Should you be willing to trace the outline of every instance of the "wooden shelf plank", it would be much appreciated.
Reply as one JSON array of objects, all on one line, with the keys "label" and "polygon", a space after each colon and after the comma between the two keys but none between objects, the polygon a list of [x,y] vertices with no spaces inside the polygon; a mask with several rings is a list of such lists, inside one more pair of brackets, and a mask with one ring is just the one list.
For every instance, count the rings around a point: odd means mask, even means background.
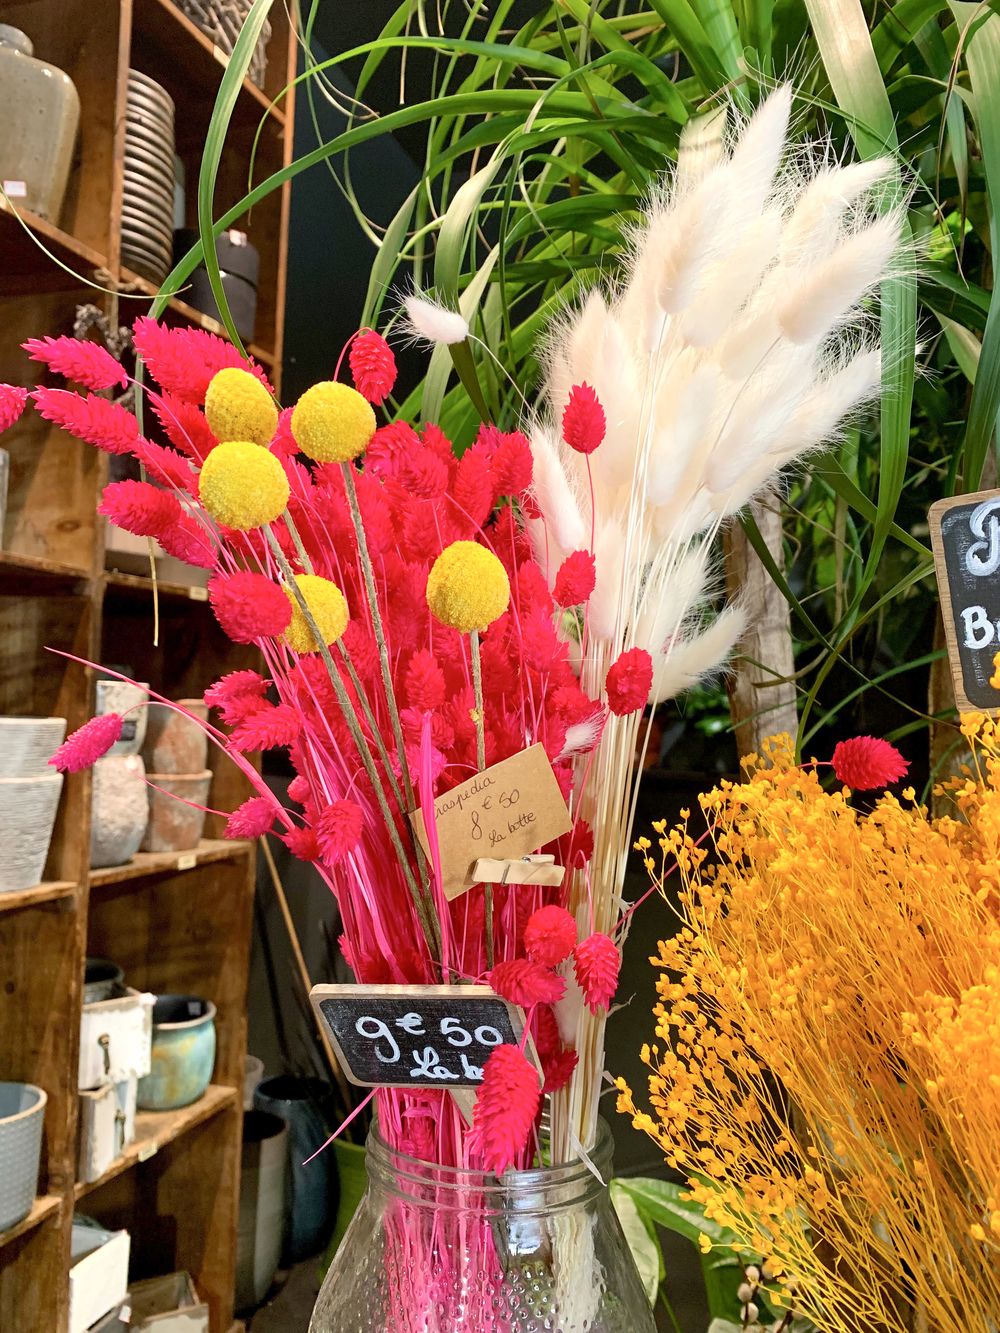
[{"label": "wooden shelf plank", "polygon": [[[105,591],[152,597],[154,586],[153,581],[149,576],[132,574],[113,570],[108,570],[105,576]],[[198,584],[186,584],[158,579],[155,585],[159,596],[206,602],[208,597],[206,586]]]},{"label": "wooden shelf plank", "polygon": [[61,272],[54,260],[65,265],[85,278],[90,278],[94,270],[107,268],[107,258],[74,236],[26,209],[16,207],[16,200],[11,203],[0,195],[0,253],[4,258],[3,272],[0,276],[0,289],[6,292],[13,289],[15,275],[22,280],[44,274],[68,285],[77,285],[76,280]]},{"label": "wooden shelf plank", "polygon": [[[171,297],[167,308],[186,321],[206,331],[228,339],[228,334],[220,321],[194,307],[178,297]],[[160,287],[123,266],[122,271],[122,281],[130,286],[146,293],[153,299],[159,294]],[[270,367],[274,365],[276,359],[273,352],[255,343],[250,343],[247,349],[255,360]]]},{"label": "wooden shelf plank", "polygon": [[[229,58],[216,44],[168,0],[134,0],[134,28],[140,41],[146,41],[169,56],[173,70],[182,69],[187,96],[201,96],[213,102]],[[273,106],[267,94],[248,79],[244,79],[234,114],[253,118],[256,123],[266,111],[277,129],[283,129],[286,121],[285,111],[279,106]],[[167,78],[172,71],[168,68],[163,73]]]},{"label": "wooden shelf plank", "polygon": [[62,1202],[61,1196],[53,1195],[45,1195],[36,1198],[28,1215],[19,1222],[0,1233],[0,1249],[10,1242],[34,1228],[59,1209]]},{"label": "wooden shelf plank", "polygon": [[70,897],[76,892],[77,885],[70,881],[47,881],[27,889],[5,892],[0,892],[0,913],[43,905]]},{"label": "wooden shelf plank", "polygon": [[196,866],[246,856],[251,848],[251,843],[239,840],[202,839],[197,848],[186,852],[139,853],[126,865],[93,870],[90,874],[90,885],[99,887],[163,873],[171,873],[191,869]]},{"label": "wooden shelf plank", "polygon": [[238,1098],[237,1089],[211,1084],[204,1095],[193,1104],[173,1111],[157,1112],[138,1112],[136,1116],[136,1137],[117,1160],[94,1182],[77,1182],[74,1190],[75,1198],[79,1200],[101,1188],[104,1184],[150,1158],[166,1146],[223,1110],[236,1105]]},{"label": "wooden shelf plank", "polygon": [[[0,556],[0,579],[16,579],[22,586],[25,582],[38,583],[44,582],[54,585],[86,585],[90,578],[90,571],[69,566],[45,557],[24,555],[9,551],[1,551]],[[90,590],[85,586],[79,589],[85,594]]]}]

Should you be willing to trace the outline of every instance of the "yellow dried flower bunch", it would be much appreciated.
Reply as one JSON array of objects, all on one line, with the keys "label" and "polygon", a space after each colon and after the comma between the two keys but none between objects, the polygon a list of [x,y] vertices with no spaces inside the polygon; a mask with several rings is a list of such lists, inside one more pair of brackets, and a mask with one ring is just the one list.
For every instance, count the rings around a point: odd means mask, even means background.
[{"label": "yellow dried flower bunch", "polygon": [[[646,838],[639,847],[661,892],[674,865],[679,873],[679,931],[659,946],[655,1043],[643,1048],[651,1112],[641,1108],[622,1079],[617,1106],[661,1145],[669,1163],[687,1176],[692,1199],[797,1285],[795,1308],[828,1333],[910,1333],[916,1310],[934,1333],[994,1329],[1000,1309],[1000,738],[993,720],[972,714],[961,721],[973,761],[962,777],[937,791],[950,810],[935,818],[906,791],[901,800],[886,793],[868,814],[855,809],[845,789],[824,790],[815,768],[796,767],[789,738],[779,738],[750,760],[744,784],[724,783],[700,799],[710,830],[706,847],[696,846],[687,826],[655,825],[662,859],[657,866]],[[787,1302],[788,1278],[777,1278],[773,1303]]]}]

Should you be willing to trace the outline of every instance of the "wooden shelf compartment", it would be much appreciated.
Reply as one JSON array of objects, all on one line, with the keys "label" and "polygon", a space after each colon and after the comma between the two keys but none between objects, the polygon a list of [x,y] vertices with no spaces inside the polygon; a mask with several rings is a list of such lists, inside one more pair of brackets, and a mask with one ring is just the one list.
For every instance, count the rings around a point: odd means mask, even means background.
[{"label": "wooden shelf compartment", "polygon": [[202,1097],[191,1105],[174,1110],[161,1112],[139,1111],[136,1115],[136,1132],[134,1140],[97,1180],[90,1182],[77,1182],[74,1188],[74,1197],[78,1201],[100,1190],[114,1178],[148,1161],[163,1149],[211,1117],[236,1104],[237,1092],[234,1088],[211,1084]]},{"label": "wooden shelf compartment", "polygon": [[29,586],[39,594],[64,588],[87,598],[90,594],[89,581],[91,577],[91,570],[75,568],[41,556],[22,555],[11,551],[0,551],[0,585],[11,584],[23,589]]},{"label": "wooden shelf compartment", "polygon": [[128,985],[150,993],[193,995],[215,1003],[217,1046],[214,1083],[235,1088],[242,1086],[246,1035],[247,959],[252,916],[253,890],[246,855],[205,862],[186,870],[165,870],[155,876],[106,884],[89,896],[87,956],[110,958],[122,968]]},{"label": "wooden shelf compartment", "polygon": [[91,889],[169,873],[179,873],[216,862],[247,857],[253,846],[247,841],[208,839],[202,839],[197,848],[184,852],[140,852],[126,865],[91,870],[89,878]]},{"label": "wooden shelf compartment", "polygon": [[28,1215],[19,1222],[0,1233],[0,1250],[19,1237],[26,1234],[58,1211],[62,1203],[62,1197],[58,1195],[43,1195],[36,1198]]},{"label": "wooden shelf compartment", "polygon": [[[169,0],[133,0],[131,59],[134,67],[160,82],[179,104],[184,104],[187,133],[201,135],[203,141],[220,83],[228,63],[225,53]],[[272,106],[271,97],[248,79],[244,79],[234,111],[234,119],[256,127],[266,114],[275,132],[283,135],[286,117],[283,105]],[[268,50],[280,48],[281,37],[276,31]],[[283,26],[287,45],[287,25]]]},{"label": "wooden shelf compartment", "polygon": [[156,1141],[157,1150],[143,1161],[135,1154],[124,1169],[111,1172],[82,1195],[81,1209],[111,1229],[126,1229],[131,1236],[130,1281],[177,1270],[189,1271],[200,1295],[209,1304],[211,1333],[229,1333],[233,1322],[235,1243],[243,1099],[236,1088],[213,1088],[194,1106],[164,1115],[177,1117],[173,1126],[180,1131],[167,1138],[165,1121],[156,1139],[146,1138],[146,1145]]},{"label": "wooden shelf compartment", "polygon": [[[163,320],[168,326],[193,325],[206,331],[228,339],[224,326],[215,318],[201,311],[179,297],[171,297]],[[148,295],[152,301],[159,293],[157,285],[126,268],[122,268],[122,282]],[[269,368],[275,365],[275,352],[252,341],[247,348],[253,358]],[[182,292],[188,292],[189,288],[182,288]]]},{"label": "wooden shelf compartment", "polygon": [[[80,279],[91,279],[95,271],[108,269],[107,256],[50,222],[25,209],[17,208],[17,201],[10,202],[0,196],[0,254],[4,258],[0,273],[0,295],[4,296],[39,291],[40,285],[51,290],[80,286]],[[72,274],[67,274],[63,265],[72,270]]]},{"label": "wooden shelf compartment", "polygon": [[[105,575],[105,596],[113,598],[122,597],[132,601],[139,599],[148,602],[151,614],[154,583],[149,575],[138,575],[110,568]],[[157,578],[155,588],[159,597],[184,601],[207,602],[207,590],[204,585],[180,583]],[[115,554],[109,551],[108,558],[113,559]]]},{"label": "wooden shelf compartment", "polygon": [[[96,510],[107,461],[101,452],[43,419],[30,401],[16,423],[3,434],[3,446],[10,455],[10,474],[3,536],[4,560],[25,562],[22,567],[35,573],[45,571],[97,572],[96,556],[99,526]],[[0,323],[0,380],[32,389],[40,384],[66,389],[66,382],[29,358],[20,346],[26,339],[43,335],[71,334],[78,304],[100,302],[99,296],[84,287],[61,291],[33,291],[3,297],[3,319]]]},{"label": "wooden shelf compartment", "polygon": [[[106,0],[20,0],[10,19],[33,41],[35,55],[65,72],[75,84],[80,103],[79,136],[61,216],[48,221],[55,230],[50,239],[66,236],[72,239],[68,253],[94,267],[92,260],[113,257],[109,203],[112,192],[116,104],[114,94],[115,78],[125,5]],[[7,250],[0,249],[3,256],[8,269]]]},{"label": "wooden shelf compartment", "polygon": [[[16,1333],[62,1333],[68,1323],[69,1269],[69,1212],[60,1196],[46,1196],[36,1202],[29,1218],[5,1234],[0,1252],[0,1328]],[[34,1215],[40,1204],[44,1208],[41,1216]]]}]

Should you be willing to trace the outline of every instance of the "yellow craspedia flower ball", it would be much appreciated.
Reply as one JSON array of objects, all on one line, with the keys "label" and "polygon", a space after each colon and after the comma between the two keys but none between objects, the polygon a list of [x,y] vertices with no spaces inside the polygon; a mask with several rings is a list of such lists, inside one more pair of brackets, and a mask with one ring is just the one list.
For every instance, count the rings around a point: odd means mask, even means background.
[{"label": "yellow craspedia flower ball", "polygon": [[[340,589],[328,579],[316,575],[298,574],[295,580],[326,645],[335,643],[348,627],[349,615],[346,601]],[[318,651],[320,646],[310,628],[292,588],[286,586],[284,590],[292,608],[292,619],[284,635],[285,641],[298,654]]]},{"label": "yellow craspedia flower ball", "polygon": [[334,381],[315,384],[302,395],[292,413],[291,430],[296,443],[301,451],[316,462],[348,462],[362,453],[371,441],[377,426],[374,411],[366,399],[351,386]]},{"label": "yellow craspedia flower ball", "polygon": [[507,610],[510,598],[510,585],[504,565],[492,552],[475,542],[457,541],[446,547],[435,561],[428,576],[426,593],[427,603],[435,617],[444,624],[465,633],[484,630]]},{"label": "yellow craspedia flower ball", "polygon": [[285,509],[289,496],[289,483],[279,459],[267,450],[249,441],[229,441],[218,444],[206,457],[199,478],[199,493],[204,508],[219,524],[241,531],[254,529],[276,520]]},{"label": "yellow craspedia flower ball", "polygon": [[219,441],[250,441],[265,447],[274,435],[278,422],[278,410],[266,388],[254,375],[237,367],[230,367],[218,371],[210,382],[206,393],[205,416],[213,433]]}]

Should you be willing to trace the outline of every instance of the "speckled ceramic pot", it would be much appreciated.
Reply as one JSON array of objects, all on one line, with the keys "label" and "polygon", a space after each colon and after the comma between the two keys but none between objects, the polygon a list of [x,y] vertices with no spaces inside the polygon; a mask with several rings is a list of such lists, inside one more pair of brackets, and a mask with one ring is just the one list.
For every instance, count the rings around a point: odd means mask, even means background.
[{"label": "speckled ceramic pot", "polygon": [[136,854],[142,842],[149,818],[149,792],[144,779],[145,771],[142,759],[138,755],[112,756],[99,759],[93,767],[91,840],[91,867],[96,868],[126,864]]},{"label": "speckled ceramic pot", "polygon": [[202,808],[207,802],[212,776],[211,771],[207,769],[199,773],[189,774],[171,774],[149,773],[150,791],[150,814],[148,827],[142,843],[142,850],[154,852],[184,851],[194,849],[201,839],[205,821],[205,812]]},{"label": "speckled ceramic pot", "polygon": [[122,733],[120,738],[107,753],[113,756],[138,755],[142,749],[147,730],[147,713],[148,685],[113,679],[102,679],[97,682],[96,690],[97,714],[116,712],[123,715]]},{"label": "speckled ceramic pot", "polygon": [[144,1110],[169,1110],[189,1105],[202,1096],[211,1081],[216,1055],[215,1005],[209,1001],[190,996],[162,995],[156,999],[153,1011],[151,1073],[139,1080],[137,1106]]},{"label": "speckled ceramic pot", "polygon": [[0,178],[13,202],[58,225],[66,190],[79,120],[79,100],[75,86],[67,74],[48,63],[34,58],[31,40],[17,28],[0,23],[0,124],[4,125],[0,141]]}]

